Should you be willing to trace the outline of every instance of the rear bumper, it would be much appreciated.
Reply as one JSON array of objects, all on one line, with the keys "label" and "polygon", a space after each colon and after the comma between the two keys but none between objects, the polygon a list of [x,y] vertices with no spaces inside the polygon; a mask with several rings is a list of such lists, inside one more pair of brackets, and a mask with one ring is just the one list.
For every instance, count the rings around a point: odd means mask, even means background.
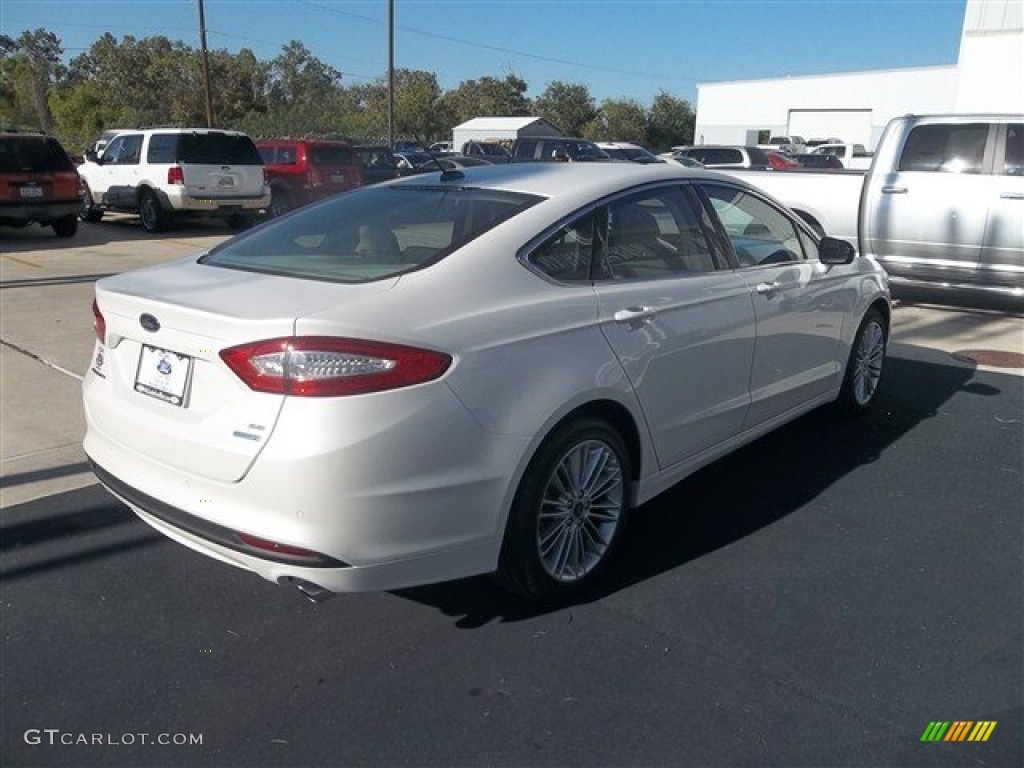
[{"label": "rear bumper", "polygon": [[47,223],[64,218],[77,215],[81,208],[81,203],[76,197],[74,200],[54,202],[32,203],[0,204],[0,221],[34,222]]},{"label": "rear bumper", "polygon": [[265,193],[257,196],[222,197],[211,198],[197,197],[191,195],[181,188],[176,188],[167,192],[166,202],[168,207],[174,211],[185,212],[205,213],[215,215],[223,214],[227,215],[244,212],[255,213],[264,210],[269,207],[271,198],[269,188],[265,188]]}]

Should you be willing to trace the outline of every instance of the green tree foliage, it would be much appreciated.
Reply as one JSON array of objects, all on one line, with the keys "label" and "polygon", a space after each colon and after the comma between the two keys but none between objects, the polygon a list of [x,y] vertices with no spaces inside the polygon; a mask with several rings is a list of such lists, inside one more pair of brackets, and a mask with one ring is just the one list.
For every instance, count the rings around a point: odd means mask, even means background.
[{"label": "green tree foliage", "polygon": [[637,101],[630,99],[606,100],[602,102],[597,118],[587,125],[583,132],[584,137],[599,141],[624,141],[644,144],[647,140],[648,119],[646,111]]},{"label": "green tree foliage", "polygon": [[487,76],[474,80],[463,81],[457,88],[443,95],[443,101],[450,113],[454,126],[476,117],[494,116],[517,117],[530,115],[530,104],[526,97],[527,85],[523,79],[510,73],[503,81]]},{"label": "green tree foliage", "polygon": [[[140,38],[105,34],[63,68],[60,40],[52,33],[38,29],[15,38],[0,35],[0,122],[36,126],[53,132],[73,151],[85,149],[102,129],[162,125],[206,125],[200,51],[162,36]],[[533,103],[526,96],[528,83],[516,74],[463,81],[456,89],[444,93],[433,72],[403,69],[395,72],[395,138],[415,139],[423,143],[450,138],[452,127],[478,116],[541,116],[571,136],[641,142],[658,151],[693,140],[695,114],[688,103],[661,91],[649,111],[633,99],[607,100],[597,106],[586,85],[554,80]],[[292,40],[270,61],[260,61],[250,49],[209,51],[213,107],[217,126],[242,130],[255,136],[327,136],[362,141],[383,141],[388,134],[388,91],[386,79],[345,87],[341,73],[316,57],[302,42]]]},{"label": "green tree foliage", "polygon": [[584,129],[598,117],[598,110],[587,86],[583,84],[553,81],[533,103],[535,113],[560,129],[567,135],[580,136]]},{"label": "green tree foliage", "polygon": [[41,28],[31,32],[25,30],[17,39],[0,34],[0,114],[0,122],[15,125],[33,125],[47,132],[53,132],[54,124],[48,101],[49,92],[56,84],[63,71],[61,60],[63,50],[56,35]]},{"label": "green tree foliage", "polygon": [[666,151],[674,145],[693,144],[696,114],[688,102],[677,98],[662,90],[656,96],[649,114],[647,141],[649,147],[656,152]]}]

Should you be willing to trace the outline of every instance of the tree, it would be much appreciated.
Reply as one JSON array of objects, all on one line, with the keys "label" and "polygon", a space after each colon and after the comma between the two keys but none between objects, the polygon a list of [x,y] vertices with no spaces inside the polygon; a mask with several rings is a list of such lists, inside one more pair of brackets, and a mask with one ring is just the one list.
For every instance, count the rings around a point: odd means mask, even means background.
[{"label": "tree", "polygon": [[[58,37],[53,33],[41,28],[31,32],[25,31],[16,39],[4,35],[0,36],[0,53],[2,57],[1,75],[5,84],[3,91],[5,112],[10,111],[9,115],[0,115],[12,121],[23,121],[35,123],[45,132],[52,133],[54,125],[48,99],[50,89],[57,81],[63,70],[61,59],[63,51]],[[28,119],[31,114],[35,119]]]},{"label": "tree", "polygon": [[[424,146],[450,128],[451,119],[441,100],[442,93],[435,74],[420,70],[398,69],[394,74],[394,128],[396,137],[418,140]],[[363,103],[373,126],[380,126],[379,135],[387,132],[387,85],[383,81],[370,86],[362,86]]]},{"label": "tree", "polygon": [[487,76],[474,80],[463,81],[455,90],[447,92],[442,99],[450,113],[453,121],[453,126],[476,117],[491,116],[501,116],[505,117],[526,116],[530,114],[530,105],[525,96],[527,85],[524,80],[513,74],[509,74],[503,81]]},{"label": "tree", "polygon": [[677,98],[662,90],[656,96],[649,114],[648,123],[647,144],[655,152],[666,151],[675,145],[693,144],[696,115],[688,102]]},{"label": "tree", "polygon": [[647,127],[647,114],[643,106],[631,98],[621,100],[605,100],[602,104],[597,118],[586,126],[583,133],[584,137],[600,141],[622,141],[638,143],[646,143]]},{"label": "tree", "polygon": [[534,110],[538,115],[559,128],[568,135],[579,136],[587,125],[597,118],[598,111],[586,85],[568,83],[561,81],[552,81],[534,103]]}]

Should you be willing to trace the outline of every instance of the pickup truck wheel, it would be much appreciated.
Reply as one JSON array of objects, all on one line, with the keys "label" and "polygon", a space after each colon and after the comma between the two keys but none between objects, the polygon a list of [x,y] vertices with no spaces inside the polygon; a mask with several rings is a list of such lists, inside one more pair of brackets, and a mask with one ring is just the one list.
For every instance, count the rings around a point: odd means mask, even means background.
[{"label": "pickup truck wheel", "polygon": [[72,214],[53,222],[52,227],[56,236],[64,238],[71,237],[77,232],[78,222],[76,215]]},{"label": "pickup truck wheel", "polygon": [[866,314],[855,336],[839,398],[837,404],[842,412],[848,415],[858,415],[868,409],[874,401],[882,375],[887,343],[887,328],[881,315],[876,309],[871,309]]},{"label": "pickup truck wheel", "polygon": [[155,233],[160,231],[165,228],[167,221],[167,216],[163,210],[157,197],[151,190],[142,190],[139,195],[139,210],[140,222],[143,228],[148,232]]},{"label": "pickup truck wheel", "polygon": [[80,195],[81,203],[81,208],[79,214],[79,218],[84,222],[97,223],[103,218],[103,211],[95,206],[91,194],[91,190],[83,179],[81,186],[81,191]]},{"label": "pickup truck wheel", "polygon": [[630,457],[619,434],[602,420],[583,418],[568,423],[554,431],[540,446],[524,474],[511,508],[495,577],[502,586],[529,599],[550,602],[571,599],[590,587],[605,568],[620,539],[628,510],[627,486],[630,475]]}]

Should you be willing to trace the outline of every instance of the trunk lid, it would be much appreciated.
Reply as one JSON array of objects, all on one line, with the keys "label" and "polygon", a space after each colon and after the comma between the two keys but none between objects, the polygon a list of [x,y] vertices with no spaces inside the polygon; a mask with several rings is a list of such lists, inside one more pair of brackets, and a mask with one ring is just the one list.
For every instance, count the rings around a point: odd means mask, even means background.
[{"label": "trunk lid", "polygon": [[389,289],[394,281],[347,285],[256,274],[199,264],[192,259],[101,280],[96,285],[96,300],[106,326],[106,345],[98,345],[92,371],[101,378],[87,404],[95,426],[120,445],[151,459],[203,477],[226,482],[240,481],[272,435],[285,396],[253,392],[220,360],[219,351],[245,342],[291,336],[299,317],[350,301],[357,303]]}]

